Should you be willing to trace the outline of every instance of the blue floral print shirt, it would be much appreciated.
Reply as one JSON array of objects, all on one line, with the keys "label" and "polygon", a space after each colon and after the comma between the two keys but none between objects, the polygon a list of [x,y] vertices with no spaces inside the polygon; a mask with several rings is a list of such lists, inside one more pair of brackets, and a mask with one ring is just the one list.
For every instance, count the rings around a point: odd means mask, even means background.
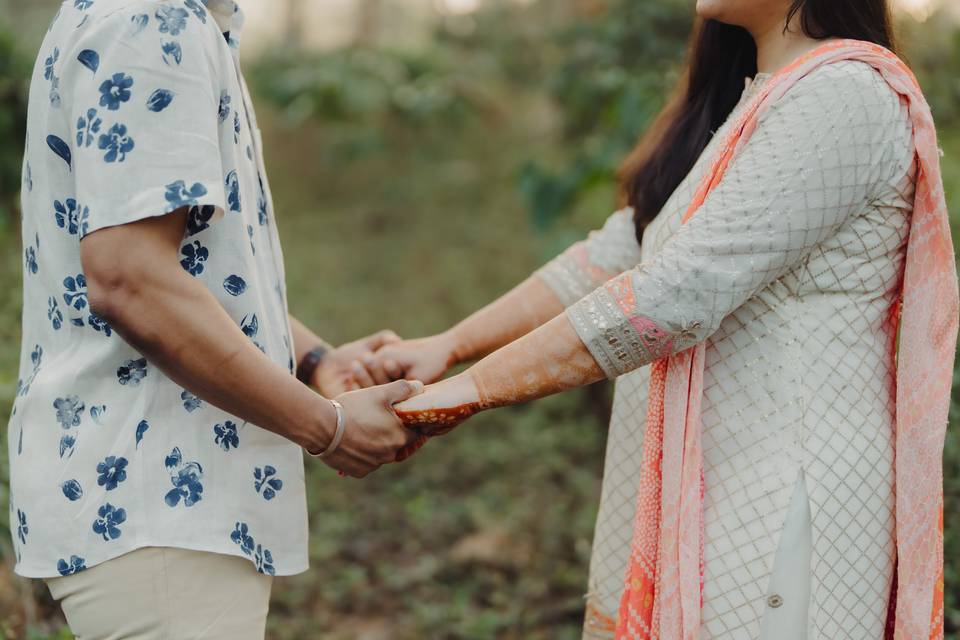
[{"label": "blue floral print shirt", "polygon": [[188,207],[188,221],[179,255],[182,268],[205,285],[255,345],[280,365],[294,370],[281,254],[254,112],[239,67],[238,47],[243,15],[232,0],[66,0],[53,20],[40,52],[31,85],[22,190],[24,290],[22,363],[9,433],[11,472],[10,519],[19,575],[44,578],[72,574],[143,546],[170,546],[236,555],[249,559],[260,572],[284,576],[307,569],[307,519],[301,449],[288,441],[217,409],[169,379],[91,310],[79,250],[81,239],[99,230]]}]

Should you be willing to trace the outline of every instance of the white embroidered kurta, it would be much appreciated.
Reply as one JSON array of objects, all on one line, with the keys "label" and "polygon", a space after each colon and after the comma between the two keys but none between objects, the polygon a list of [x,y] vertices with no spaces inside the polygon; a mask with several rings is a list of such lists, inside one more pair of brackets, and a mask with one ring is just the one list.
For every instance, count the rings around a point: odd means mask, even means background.
[{"label": "white embroidered kurta", "polygon": [[[646,232],[641,252],[634,239],[630,210],[616,213],[602,229],[539,272],[566,304],[575,328],[610,378],[618,376],[600,510],[592,557],[586,638],[612,637],[602,620],[616,619],[632,533],[645,415],[648,354],[641,348],[620,300],[604,288],[590,291],[608,278],[632,268],[633,314],[647,317],[671,334],[677,351],[703,340],[707,342],[702,415],[705,480],[705,584],[701,638],[756,639],[764,632],[786,632],[777,619],[791,616],[801,598],[809,638],[882,638],[894,565],[893,470],[893,338],[888,321],[902,274],[914,185],[912,133],[905,105],[872,68],[856,61],[822,66],[802,80],[763,116],[755,133],[693,219],[681,227],[681,218],[715,151],[711,143]],[[798,553],[776,553],[781,540],[798,550],[810,549],[809,596],[770,590],[787,578]]]}]

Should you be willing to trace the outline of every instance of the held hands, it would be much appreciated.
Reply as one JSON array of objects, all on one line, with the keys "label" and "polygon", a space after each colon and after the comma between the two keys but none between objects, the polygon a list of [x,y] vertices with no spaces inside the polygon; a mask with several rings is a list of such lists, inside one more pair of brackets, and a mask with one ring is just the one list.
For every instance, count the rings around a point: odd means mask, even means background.
[{"label": "held hands", "polygon": [[[400,380],[387,385],[361,390],[347,392],[337,397],[344,409],[345,427],[343,438],[339,446],[324,462],[346,475],[358,478],[363,478],[383,465],[398,460],[400,454],[417,441],[418,433],[406,428],[394,411],[394,404],[410,399],[423,391],[423,384],[417,381]],[[332,430],[320,444],[310,450],[316,452],[325,448],[332,438]]]},{"label": "held hands", "polygon": [[384,330],[373,335],[341,346],[328,352],[314,374],[311,383],[323,396],[334,398],[345,392],[387,383],[391,379],[374,368],[371,372],[363,363],[374,362],[374,353],[388,345],[400,343],[402,339],[392,331]]},{"label": "held hands", "polygon": [[[335,397],[343,405],[346,418],[345,436],[338,450],[323,462],[350,476],[363,477],[390,462],[400,462],[410,457],[432,437],[446,434],[481,409],[479,394],[469,372],[425,387],[418,381],[435,382],[457,361],[455,340],[449,333],[413,340],[401,340],[393,331],[382,331],[374,335],[342,346],[327,354],[314,376],[313,384],[324,396]],[[329,436],[317,449],[322,449],[329,440]]]},{"label": "held hands", "polygon": [[408,458],[427,442],[428,438],[447,434],[467,419],[484,409],[479,392],[469,371],[452,378],[427,386],[424,392],[396,405],[395,409],[396,413],[407,429],[416,434],[417,438],[400,451],[397,457],[398,462]]},{"label": "held hands", "polygon": [[366,378],[378,381],[383,380],[412,379],[424,381],[429,384],[438,380],[457,362],[457,343],[451,331],[424,338],[390,342],[362,361],[362,368],[367,373]]}]

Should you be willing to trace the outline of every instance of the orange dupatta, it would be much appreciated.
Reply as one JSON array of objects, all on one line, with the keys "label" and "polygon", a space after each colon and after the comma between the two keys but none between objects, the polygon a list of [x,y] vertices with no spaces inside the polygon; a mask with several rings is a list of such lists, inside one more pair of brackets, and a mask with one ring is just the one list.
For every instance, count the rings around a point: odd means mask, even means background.
[{"label": "orange dupatta", "polygon": [[[896,374],[895,492],[897,561],[888,635],[896,640],[943,639],[943,519],[942,458],[958,324],[957,272],[939,166],[939,153],[932,116],[912,71],[891,52],[875,44],[854,40],[839,40],[824,44],[775,74],[745,108],[723,142],[711,169],[707,171],[682,221],[687,223],[719,182],[739,149],[748,142],[763,113],[798,81],[819,66],[843,60],[860,60],[875,68],[895,92],[906,98],[913,128],[917,165],[916,190],[899,309],[894,309],[893,325],[901,329]],[[703,476],[700,411],[703,388],[704,344],[652,363],[651,378],[635,528],[616,632],[617,640],[695,640],[700,634],[703,576]]]}]

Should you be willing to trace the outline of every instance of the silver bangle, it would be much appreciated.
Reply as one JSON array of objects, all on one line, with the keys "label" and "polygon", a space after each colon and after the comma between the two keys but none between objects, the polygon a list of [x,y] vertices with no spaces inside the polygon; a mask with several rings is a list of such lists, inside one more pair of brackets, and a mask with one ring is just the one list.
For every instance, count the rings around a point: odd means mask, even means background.
[{"label": "silver bangle", "polygon": [[345,431],[345,413],[342,404],[337,401],[332,399],[327,399],[335,409],[337,422],[336,426],[336,430],[332,440],[328,446],[324,451],[317,453],[308,452],[311,456],[321,459],[325,459],[334,453],[338,448],[343,438]]}]

